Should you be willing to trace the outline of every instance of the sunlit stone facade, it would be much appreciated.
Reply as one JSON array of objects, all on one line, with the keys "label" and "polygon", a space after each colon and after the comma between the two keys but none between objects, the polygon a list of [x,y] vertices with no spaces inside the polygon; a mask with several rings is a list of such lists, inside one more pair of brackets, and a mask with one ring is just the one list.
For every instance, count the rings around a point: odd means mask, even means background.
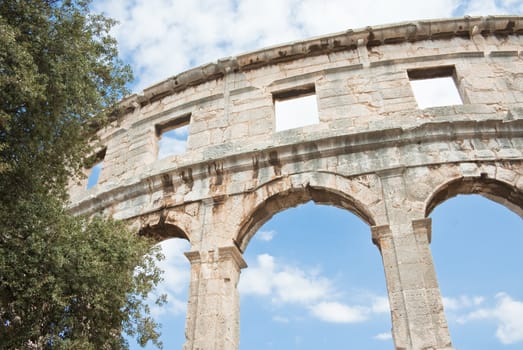
[{"label": "sunlit stone facade", "polygon": [[[261,50],[199,67],[168,79],[120,102],[124,112],[99,134],[104,152],[103,167],[97,184],[87,191],[85,183],[71,185],[71,211],[80,214],[102,213],[128,222],[136,231],[162,239],[179,236],[190,240],[191,250],[186,254],[192,265],[184,350],[234,350],[239,346],[239,297],[237,285],[241,269],[246,267],[242,254],[257,229],[279,211],[311,200],[344,208],[361,217],[371,228],[373,242],[382,255],[390,305],[395,349],[453,349],[430,251],[431,222],[427,215],[441,202],[460,193],[479,193],[523,215],[523,18],[502,16],[423,21],[353,30]],[[443,76],[452,78],[463,104],[419,109],[409,81]],[[318,121],[305,126],[276,132],[275,100],[296,98],[304,94],[316,96]],[[159,132],[180,122],[189,127],[185,153],[158,159]]]}]

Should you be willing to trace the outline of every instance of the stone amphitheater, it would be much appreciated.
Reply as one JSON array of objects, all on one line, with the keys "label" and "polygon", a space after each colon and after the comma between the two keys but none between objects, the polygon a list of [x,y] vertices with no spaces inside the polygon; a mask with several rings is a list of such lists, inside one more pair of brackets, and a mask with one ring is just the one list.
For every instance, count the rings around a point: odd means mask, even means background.
[{"label": "stone amphitheater", "polygon": [[[523,216],[523,16],[494,16],[409,22],[342,32],[255,51],[191,69],[121,100],[122,114],[98,133],[101,141],[97,159],[104,162],[97,184],[87,189],[87,182],[71,185],[71,211],[88,215],[99,213],[127,221],[135,231],[161,240],[173,237],[188,239],[192,247],[186,255],[192,265],[184,350],[233,350],[239,347],[239,295],[237,287],[241,269],[246,267],[242,254],[259,227],[277,213],[310,200],[350,210],[371,226],[372,241],[381,253],[387,286],[395,349],[453,349],[430,251],[431,222],[428,216],[439,203],[459,194],[480,193]],[[459,97],[459,103],[424,108],[418,104],[412,86],[415,81],[448,78]],[[184,151],[159,159],[159,142],[167,131],[189,130]],[[312,98],[314,108],[297,109],[297,124],[285,126],[285,115],[279,115],[278,107]],[[313,117],[300,118],[305,113],[313,112]]]}]

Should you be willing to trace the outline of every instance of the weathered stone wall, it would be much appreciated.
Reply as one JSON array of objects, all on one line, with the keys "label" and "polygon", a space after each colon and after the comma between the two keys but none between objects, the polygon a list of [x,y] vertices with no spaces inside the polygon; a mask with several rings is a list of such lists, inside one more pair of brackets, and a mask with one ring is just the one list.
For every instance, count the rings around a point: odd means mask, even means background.
[{"label": "weathered stone wall", "polygon": [[[452,349],[430,250],[430,211],[443,200],[461,193],[478,193],[503,204],[523,217],[523,18],[507,16],[418,22],[350,31],[258,51],[186,71],[121,102],[125,113],[99,133],[106,154],[100,180],[95,187],[85,191],[85,183],[71,186],[71,211],[84,214],[102,213],[128,221],[135,229],[162,239],[175,236],[189,239],[192,249],[187,255],[192,267],[185,350],[237,349],[239,339],[239,299],[236,287],[244,262],[241,255],[256,230],[275,213],[311,200],[344,208],[355,213],[371,226],[372,238],[383,256],[396,349]],[[451,66],[463,105],[419,109],[409,83],[408,70]],[[320,122],[314,125],[276,132],[273,94],[314,85]],[[157,161],[157,127],[189,115],[190,119],[187,152]]]}]

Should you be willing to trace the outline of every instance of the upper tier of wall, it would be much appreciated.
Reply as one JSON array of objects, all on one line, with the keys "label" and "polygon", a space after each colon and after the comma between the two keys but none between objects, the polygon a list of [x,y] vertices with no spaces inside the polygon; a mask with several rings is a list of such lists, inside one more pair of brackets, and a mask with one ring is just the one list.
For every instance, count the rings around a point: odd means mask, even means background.
[{"label": "upper tier of wall", "polygon": [[[92,213],[102,211],[123,219],[130,218],[158,209],[161,205],[162,188],[166,182],[179,189],[171,206],[225,194],[216,192],[211,186],[192,186],[193,182],[214,183],[209,178],[248,167],[261,167],[272,162],[271,151],[280,150],[289,154],[311,154],[315,152],[341,152],[341,142],[361,151],[398,144],[408,134],[411,140],[423,139],[429,132],[434,140],[448,135],[450,124],[470,128],[469,122],[523,120],[523,79],[522,50],[523,16],[497,16],[412,22],[354,30],[264,49],[195,68],[168,79],[122,101],[123,115],[99,132],[102,147],[106,149],[101,177],[97,185],[87,191],[84,179],[71,185],[71,210],[76,213]],[[440,69],[451,71],[463,101],[462,105],[419,109],[409,82],[409,71],[436,72]],[[274,97],[297,90],[314,87],[318,106],[319,124],[282,131],[275,131]],[[157,129],[190,117],[187,148],[186,153],[158,160]],[[385,170],[392,165],[382,160],[379,165],[357,164],[351,171],[356,174]]]}]

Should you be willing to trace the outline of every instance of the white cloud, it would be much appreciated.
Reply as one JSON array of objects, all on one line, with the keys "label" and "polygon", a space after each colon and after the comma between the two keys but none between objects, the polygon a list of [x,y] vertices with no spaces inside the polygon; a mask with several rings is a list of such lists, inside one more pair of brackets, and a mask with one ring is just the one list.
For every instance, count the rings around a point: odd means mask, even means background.
[{"label": "white cloud", "polygon": [[181,154],[185,152],[187,148],[188,132],[188,125],[184,125],[184,126],[173,129],[167,131],[162,133],[158,141],[158,159],[162,159],[169,156]]},{"label": "white cloud", "polygon": [[481,296],[472,296],[462,295],[458,297],[443,297],[443,302],[444,306],[447,311],[452,310],[457,310],[465,308],[475,307],[481,305],[485,300],[485,298]]},{"label": "white cloud", "polygon": [[273,230],[268,230],[270,231],[261,231],[257,232],[255,238],[256,236],[258,240],[265,241],[267,242],[272,240],[276,234],[277,232]]},{"label": "white cloud", "polygon": [[363,322],[371,318],[373,315],[378,314],[389,313],[390,311],[388,300],[386,297],[376,297],[367,293],[361,297],[371,303],[369,305],[363,303],[350,306],[340,302],[324,301],[314,305],[310,309],[313,315],[323,321],[335,323],[350,323]]},{"label": "white cloud", "polygon": [[246,269],[242,271],[238,289],[242,295],[270,295],[274,287],[272,281],[275,271],[275,267],[274,258],[267,254],[257,255],[256,265],[251,265]]},{"label": "white cloud", "polygon": [[355,323],[362,322],[367,320],[368,316],[367,310],[361,307],[354,307],[348,306],[338,302],[321,302],[311,307],[312,314],[318,318],[323,321],[334,323]]},{"label": "white cloud", "polygon": [[410,84],[418,105],[422,109],[430,107],[454,105],[462,104],[462,100],[452,77],[440,77],[442,78],[437,78],[417,80],[411,80]]},{"label": "white cloud", "polygon": [[181,154],[185,152],[187,147],[187,140],[182,140],[171,138],[166,137],[159,140],[158,145],[158,159],[162,159],[169,156]]},{"label": "white cloud", "polygon": [[299,127],[311,125],[319,123],[318,109],[317,105],[316,94],[307,96],[294,98],[281,101],[276,99],[275,104],[276,131],[280,131]]},{"label": "white cloud", "polygon": [[374,297],[370,308],[373,313],[378,313],[376,314],[383,313],[388,313],[390,312],[390,308],[388,300],[386,297]]},{"label": "white cloud", "polygon": [[507,293],[498,293],[496,296],[496,305],[492,308],[482,308],[472,312],[458,319],[459,324],[477,320],[493,320],[497,322],[496,337],[504,344],[511,344],[521,342],[523,342],[523,302],[512,299]]},{"label": "white cloud", "polygon": [[187,148],[187,141],[174,139],[167,137],[163,137],[158,143],[158,159],[162,159],[166,157],[184,153]]},{"label": "white cloud", "polygon": [[499,1],[493,0],[476,0],[474,1],[468,1],[464,12],[468,15],[490,15],[513,14],[521,14],[523,11],[523,1],[519,0],[503,0]]},{"label": "white cloud", "polygon": [[276,264],[274,257],[267,254],[262,254],[257,257],[257,264],[243,271],[239,286],[240,292],[244,295],[271,295],[273,303],[291,303],[306,304],[311,303],[328,296],[332,294],[332,289],[331,282],[327,279],[319,276],[313,271],[306,271],[297,267],[281,264]]},{"label": "white cloud", "polygon": [[150,302],[151,314],[155,317],[165,314],[178,315],[185,313],[187,304],[186,295],[189,287],[190,267],[189,263],[183,253],[189,250],[189,244],[186,240],[178,239],[170,239],[160,243],[165,259],[159,262],[158,265],[164,272],[163,276],[164,280],[156,291],[156,295],[167,294],[167,304],[161,307],[153,305],[153,297]]},{"label": "white cloud", "polygon": [[[423,18],[428,18],[449,17],[460,2],[455,0],[427,1],[404,0],[400,2],[393,2],[386,0],[362,1],[358,2],[346,1],[328,1],[306,0],[301,2],[296,11],[297,15],[297,20],[303,28],[306,28],[308,33],[315,35],[348,29],[362,28],[368,26],[413,20]],[[319,13],[323,14],[320,16],[316,15]]]},{"label": "white cloud", "polygon": [[167,287],[168,288],[178,294],[187,289],[189,279],[190,265],[184,253],[190,249],[190,245],[188,241],[181,239],[169,239],[160,243],[165,259],[159,263],[159,267],[165,271],[164,276],[164,281]]},{"label": "white cloud", "polygon": [[[374,315],[390,312],[387,298],[380,296],[375,296],[367,292],[354,293],[351,299],[359,301],[350,305],[339,300],[343,294],[336,289],[332,280],[321,276],[320,271],[316,269],[305,269],[295,266],[288,265],[277,260],[272,256],[267,254],[257,255],[256,262],[242,272],[239,287],[241,295],[248,296],[269,297],[274,306],[281,307],[291,304],[307,309],[313,317],[325,322],[338,323],[350,323],[366,321]],[[287,318],[276,316],[272,319],[278,322],[290,322]]]},{"label": "white cloud", "polygon": [[273,282],[275,287],[275,294],[273,300],[278,303],[298,303],[307,304],[330,296],[333,292],[332,290],[331,281],[325,278],[318,276],[313,273],[304,271],[296,267],[287,266],[284,270],[277,273],[274,276]]},{"label": "white cloud", "polygon": [[384,341],[391,340],[392,338],[392,334],[389,332],[382,332],[384,333],[380,333],[374,336],[373,338],[377,340]]}]

